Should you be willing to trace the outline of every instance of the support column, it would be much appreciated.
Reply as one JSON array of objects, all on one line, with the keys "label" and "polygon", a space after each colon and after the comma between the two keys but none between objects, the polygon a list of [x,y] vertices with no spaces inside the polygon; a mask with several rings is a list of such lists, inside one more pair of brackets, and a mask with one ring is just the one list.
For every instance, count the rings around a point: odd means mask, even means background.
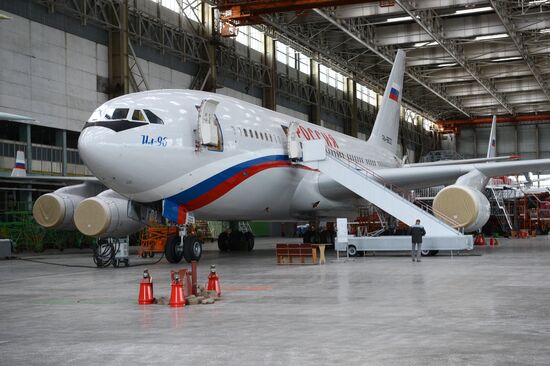
[{"label": "support column", "polygon": [[109,66],[109,97],[112,98],[129,93],[129,82],[128,49],[128,0],[123,0],[119,5],[115,5],[117,14],[110,14],[115,20],[117,16],[120,21],[120,28],[114,28],[109,31],[109,50],[108,54]]},{"label": "support column", "polygon": [[216,22],[214,8],[205,2],[202,2],[202,20],[203,26],[201,30],[204,37],[208,40],[206,50],[207,54],[206,57],[209,61],[209,67],[205,76],[206,80],[203,79],[204,86],[201,90],[212,92],[216,92],[217,86],[217,68],[216,45],[216,40],[215,38],[217,33],[216,26]]},{"label": "support column", "polygon": [[32,152],[31,125],[27,123],[25,131],[26,145],[26,163],[27,173],[30,174],[32,173],[32,162],[33,156]]},{"label": "support column", "polygon": [[353,79],[347,78],[347,86],[346,90],[347,98],[350,104],[350,109],[351,115],[349,120],[347,124],[346,133],[351,136],[357,137],[358,133],[358,108],[356,83]]},{"label": "support column", "polygon": [[268,67],[270,71],[268,76],[271,80],[270,84],[268,79],[266,82],[272,86],[264,88],[263,93],[262,106],[272,110],[276,110],[277,102],[277,73],[276,50],[276,46],[275,41],[272,37],[265,35],[264,38],[264,49],[263,60],[264,64]]},{"label": "support column", "polygon": [[310,108],[309,118],[309,122],[320,125],[321,119],[320,91],[320,86],[319,63],[317,60],[316,62],[317,57],[312,57],[310,63],[310,83],[314,88],[315,93],[315,97],[314,104]]},{"label": "support column", "polygon": [[61,161],[62,165],[61,168],[61,172],[62,176],[67,176],[67,131],[65,130],[57,130],[56,133],[56,145],[61,147],[62,148],[61,153]]},{"label": "support column", "polygon": [[[535,124],[535,144],[536,154],[535,158],[538,159],[540,158],[540,148],[539,129],[538,124]],[[539,185],[540,187],[540,184]]]}]

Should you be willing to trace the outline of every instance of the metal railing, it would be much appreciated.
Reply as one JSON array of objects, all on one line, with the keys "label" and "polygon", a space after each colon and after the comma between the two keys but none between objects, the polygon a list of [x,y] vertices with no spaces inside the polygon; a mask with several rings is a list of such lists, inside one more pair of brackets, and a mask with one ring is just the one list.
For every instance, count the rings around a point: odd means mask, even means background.
[{"label": "metal railing", "polygon": [[[44,174],[61,175],[63,167],[63,148],[58,146],[36,144],[32,144],[32,162],[31,166],[32,172]],[[15,165],[15,158],[18,151],[23,151],[27,160],[29,156],[26,142],[7,140],[0,140],[0,169],[11,170]],[[67,175],[92,175],[81,160],[77,149],[66,148],[67,160]]]},{"label": "metal railing", "polygon": [[441,211],[433,209],[433,207],[419,200],[411,200],[408,192],[399,186],[387,181],[365,165],[358,162],[346,159],[347,158],[342,159],[332,156],[330,153],[325,156],[341,164],[341,165],[353,168],[353,171],[363,176],[367,179],[375,180],[374,182],[383,186],[393,192],[397,198],[404,200],[413,204],[432,215],[435,220],[454,229],[458,234],[463,234],[463,228],[460,228],[460,223],[441,212]]}]

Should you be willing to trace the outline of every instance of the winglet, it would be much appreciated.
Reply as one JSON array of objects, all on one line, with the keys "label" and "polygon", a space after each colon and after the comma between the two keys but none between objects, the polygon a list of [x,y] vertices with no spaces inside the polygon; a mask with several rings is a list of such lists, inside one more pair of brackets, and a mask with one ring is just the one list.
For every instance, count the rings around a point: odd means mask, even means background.
[{"label": "winglet", "polygon": [[14,177],[19,177],[26,176],[26,163],[24,151],[18,150],[16,156],[15,165],[13,169],[12,168],[11,176]]},{"label": "winglet", "polygon": [[487,154],[487,158],[491,158],[496,157],[496,115],[493,115],[492,123],[491,128],[489,139],[488,149]]},{"label": "winglet", "polygon": [[389,150],[394,154],[397,154],[398,146],[399,115],[402,97],[403,83],[405,68],[405,61],[406,55],[404,51],[400,49],[397,52],[393,66],[374,125],[372,132],[367,143]]}]

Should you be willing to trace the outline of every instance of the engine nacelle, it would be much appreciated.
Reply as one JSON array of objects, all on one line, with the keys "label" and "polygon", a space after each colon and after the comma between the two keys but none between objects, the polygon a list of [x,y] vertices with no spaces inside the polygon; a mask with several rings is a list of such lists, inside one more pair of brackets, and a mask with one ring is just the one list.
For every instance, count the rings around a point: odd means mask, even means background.
[{"label": "engine nacelle", "polygon": [[475,231],[483,227],[488,220],[490,215],[490,204],[487,198],[478,190],[466,186],[456,185],[452,185],[444,188],[437,194],[433,202],[433,208],[436,216],[445,221],[446,218],[449,218],[455,222],[449,222],[454,228],[463,228],[465,232],[470,232]]},{"label": "engine nacelle", "polygon": [[130,203],[128,199],[110,189],[94,197],[88,198],[82,201],[77,208],[74,215],[74,221],[78,230],[85,235],[97,237],[122,237],[136,232],[143,228],[145,225],[139,221],[139,216]]},{"label": "engine nacelle", "polygon": [[89,182],[85,183],[61,188],[51,193],[44,194],[37,199],[33,206],[33,216],[37,223],[46,228],[52,228],[64,230],[75,230],[75,225],[73,219],[74,212],[80,202],[89,197],[95,196],[100,193],[105,189],[102,185]]}]

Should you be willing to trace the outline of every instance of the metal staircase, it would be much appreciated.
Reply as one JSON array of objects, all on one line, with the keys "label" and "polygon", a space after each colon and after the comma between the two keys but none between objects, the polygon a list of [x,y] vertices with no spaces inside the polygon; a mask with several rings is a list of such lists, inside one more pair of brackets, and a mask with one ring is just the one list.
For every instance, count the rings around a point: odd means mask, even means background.
[{"label": "metal staircase", "polygon": [[[497,210],[494,210],[497,212],[491,212],[497,219],[503,231],[508,232],[512,230],[513,228],[512,224],[510,220],[510,216],[507,211],[505,203],[501,195],[497,193],[493,186],[488,186],[489,191],[493,194],[490,201],[495,201]],[[492,209],[495,205],[491,205]]]},{"label": "metal staircase", "polygon": [[315,141],[302,141],[303,161],[296,161],[301,164],[320,171],[351,191],[357,194],[394,217],[410,226],[414,224],[416,219],[420,219],[427,232],[427,237],[437,237],[448,241],[452,241],[462,249],[471,248],[472,240],[471,235],[465,235],[460,231],[452,227],[448,223],[458,226],[455,221],[437,212],[437,216],[444,218],[446,222],[436,217],[431,213],[435,213],[430,206],[420,201],[412,202],[406,198],[409,194],[393,185],[384,183],[383,179],[367,167],[357,162],[340,159],[325,153],[319,156],[319,151],[323,151],[317,146],[320,140]]}]

